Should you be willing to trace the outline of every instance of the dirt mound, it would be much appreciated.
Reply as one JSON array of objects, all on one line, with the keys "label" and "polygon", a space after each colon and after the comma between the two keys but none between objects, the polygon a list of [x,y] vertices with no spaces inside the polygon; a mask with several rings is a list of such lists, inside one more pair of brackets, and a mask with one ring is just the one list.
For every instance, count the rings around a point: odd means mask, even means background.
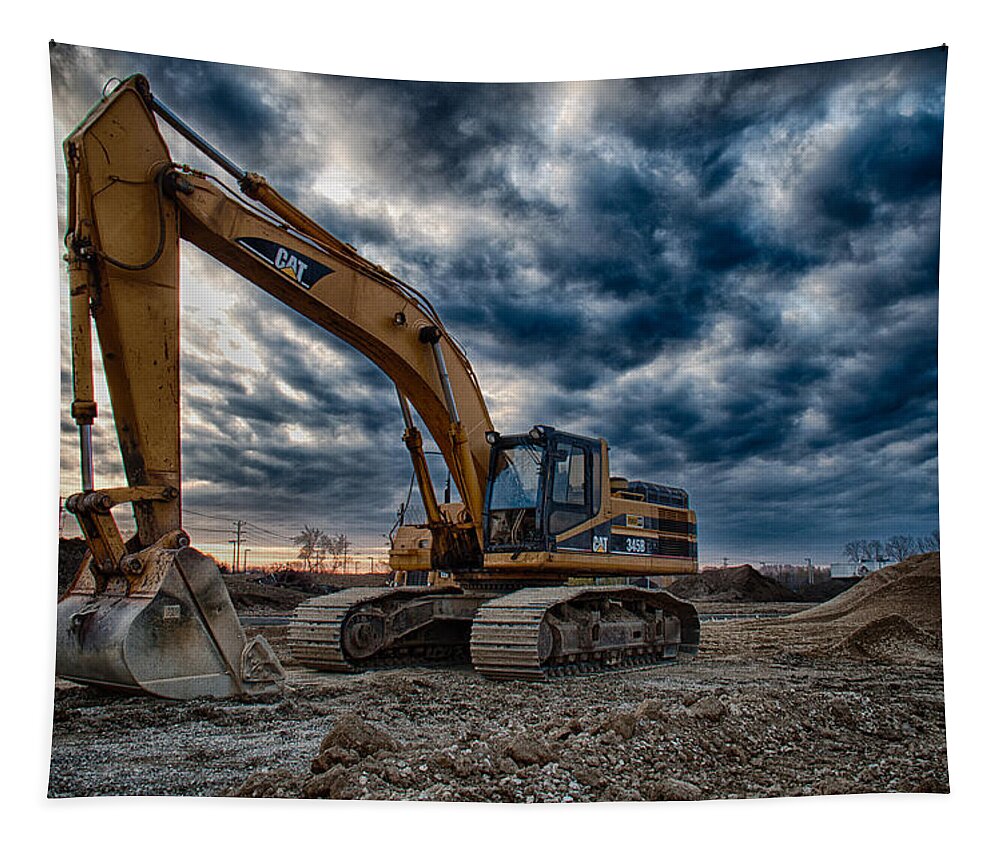
[{"label": "dirt mound", "polygon": [[888,662],[911,661],[937,661],[940,657],[940,644],[936,637],[916,627],[905,618],[898,615],[890,615],[878,619],[857,629],[841,644],[839,649],[848,655],[862,659]]},{"label": "dirt mound", "polygon": [[820,603],[828,601],[848,590],[860,581],[858,577],[831,578],[814,585],[803,587],[798,593],[803,601]]},{"label": "dirt mound", "polygon": [[298,798],[302,796],[303,777],[287,769],[276,769],[252,774],[240,786],[228,793],[235,797],[260,798]]},{"label": "dirt mound", "polygon": [[327,594],[353,587],[379,587],[389,584],[393,575],[389,572],[363,573],[333,573],[326,571],[311,571],[292,569],[288,569],[263,574],[259,579],[262,584],[295,589],[312,595]]},{"label": "dirt mound", "polygon": [[225,582],[238,612],[245,613],[264,613],[291,612],[302,602],[311,597],[333,593],[351,587],[377,587],[387,584],[390,574],[336,574],[288,570],[274,573],[225,575]]},{"label": "dirt mound", "polygon": [[511,758],[519,765],[523,766],[536,764],[544,765],[554,761],[555,755],[551,747],[543,738],[523,732],[516,735],[505,745],[503,753]]},{"label": "dirt mound", "polygon": [[669,592],[686,600],[708,602],[798,602],[801,598],[797,594],[772,578],[764,576],[748,564],[739,567],[706,571],[695,575],[680,577],[669,586]]},{"label": "dirt mound", "polygon": [[76,574],[82,561],[88,550],[85,540],[81,538],[60,538],[58,556],[58,593],[60,597],[65,593]]},{"label": "dirt mound", "polygon": [[866,577],[851,588],[828,602],[792,616],[788,619],[801,623],[817,623],[834,621],[862,626],[892,615],[898,615],[920,630],[939,638],[941,627],[940,574],[940,555],[936,552],[911,557],[897,564],[886,567]]},{"label": "dirt mound", "polygon": [[673,778],[667,778],[648,784],[643,790],[643,799],[653,801],[688,801],[699,800],[703,798],[702,790],[695,785]]},{"label": "dirt mound", "polygon": [[261,612],[291,611],[303,601],[314,595],[301,590],[264,583],[243,575],[225,574],[223,578],[237,612]]},{"label": "dirt mound", "polygon": [[262,574],[257,581],[262,585],[287,588],[312,595],[329,594],[338,589],[331,583],[317,581],[313,573],[294,570],[289,569]]}]

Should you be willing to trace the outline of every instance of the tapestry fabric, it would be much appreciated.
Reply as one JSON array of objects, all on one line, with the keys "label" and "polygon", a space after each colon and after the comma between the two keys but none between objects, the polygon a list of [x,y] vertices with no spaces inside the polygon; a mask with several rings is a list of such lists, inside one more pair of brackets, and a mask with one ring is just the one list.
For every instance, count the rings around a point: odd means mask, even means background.
[{"label": "tapestry fabric", "polygon": [[537,83],[453,83],[353,78],[51,44],[62,277],[62,439],[55,694],[49,796],[168,795],[502,802],[664,801],[892,792],[949,792],[943,683],[937,444],[937,310],[946,48],[793,66],[679,76]]}]

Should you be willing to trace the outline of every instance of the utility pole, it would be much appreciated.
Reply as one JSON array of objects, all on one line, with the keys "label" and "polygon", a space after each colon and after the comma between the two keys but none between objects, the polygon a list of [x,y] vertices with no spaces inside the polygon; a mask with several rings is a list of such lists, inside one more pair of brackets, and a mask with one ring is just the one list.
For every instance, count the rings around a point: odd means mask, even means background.
[{"label": "utility pole", "polygon": [[806,559],[807,571],[807,581],[810,586],[814,584],[814,570],[811,558],[807,557]]},{"label": "utility pole", "polygon": [[243,552],[243,572],[246,573],[247,569],[248,557],[250,552],[250,548],[246,548]]},{"label": "utility pole", "polygon": [[242,540],[242,529],[246,521],[238,520],[233,522],[236,527],[236,538],[232,541],[234,544],[234,572],[239,572]]}]

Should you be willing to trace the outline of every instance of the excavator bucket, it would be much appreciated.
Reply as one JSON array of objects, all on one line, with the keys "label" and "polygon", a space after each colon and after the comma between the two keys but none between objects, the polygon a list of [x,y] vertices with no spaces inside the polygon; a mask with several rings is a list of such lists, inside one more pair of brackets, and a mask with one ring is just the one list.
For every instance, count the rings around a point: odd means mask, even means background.
[{"label": "excavator bucket", "polygon": [[170,548],[153,545],[127,561],[129,571],[103,575],[90,555],[86,558],[66,595],[59,601],[57,620],[57,675],[80,683],[166,698],[225,697],[266,694],[279,690],[284,679],[284,671],[266,640],[261,635],[248,642],[218,568],[213,561],[191,547]]}]

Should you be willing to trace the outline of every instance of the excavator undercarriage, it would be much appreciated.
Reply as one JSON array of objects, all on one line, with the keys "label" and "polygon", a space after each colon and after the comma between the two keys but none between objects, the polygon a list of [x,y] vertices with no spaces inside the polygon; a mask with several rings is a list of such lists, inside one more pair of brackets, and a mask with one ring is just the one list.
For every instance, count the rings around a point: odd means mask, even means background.
[{"label": "excavator undercarriage", "polygon": [[700,627],[695,608],[665,592],[622,586],[561,586],[523,589],[507,595],[465,591],[453,586],[439,589],[415,588],[350,589],[300,604],[288,633],[292,652],[298,662],[318,670],[358,672],[372,668],[414,663],[422,664],[471,660],[476,671],[491,679],[537,680],[642,665],[665,664],[692,659],[697,651]]}]

